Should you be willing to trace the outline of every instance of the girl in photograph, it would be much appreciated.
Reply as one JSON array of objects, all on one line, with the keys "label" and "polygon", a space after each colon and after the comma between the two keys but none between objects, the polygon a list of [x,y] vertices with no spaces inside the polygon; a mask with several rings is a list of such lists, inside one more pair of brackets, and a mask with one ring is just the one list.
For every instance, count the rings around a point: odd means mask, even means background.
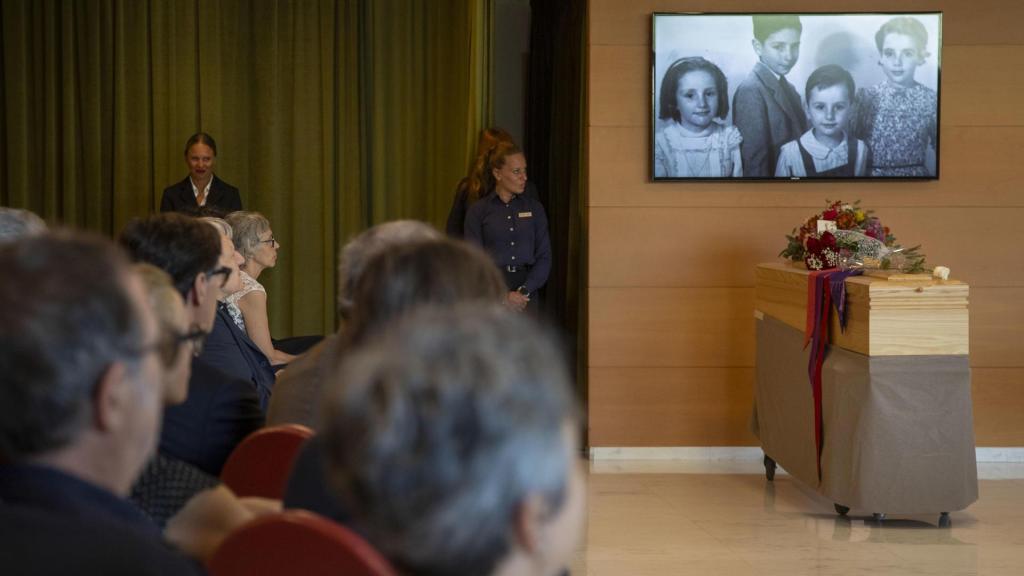
[{"label": "girl in photograph", "polygon": [[717,65],[701,57],[686,57],[678,60],[669,67],[661,85],[659,105],[659,118],[669,122],[654,138],[654,177],[694,177],[698,178],[737,177],[742,176],[742,163],[739,146],[743,138],[736,127],[723,125],[729,111],[727,79]]},{"label": "girl in photograph", "polygon": [[867,142],[872,152],[871,177],[926,177],[934,175],[934,170],[927,165],[929,149],[934,153],[937,139],[937,92],[916,82],[915,75],[917,67],[923,65],[929,55],[926,48],[928,38],[927,31],[921,22],[911,17],[895,17],[883,24],[874,37],[880,57],[879,63],[886,77],[883,82],[858,92],[853,128],[854,134]]}]

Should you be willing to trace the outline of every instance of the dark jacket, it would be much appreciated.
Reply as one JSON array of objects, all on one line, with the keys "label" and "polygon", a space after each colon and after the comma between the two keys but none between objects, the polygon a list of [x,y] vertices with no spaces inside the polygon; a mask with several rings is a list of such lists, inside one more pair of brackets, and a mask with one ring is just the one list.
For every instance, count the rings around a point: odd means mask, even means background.
[{"label": "dark jacket", "polygon": [[52,468],[27,465],[0,466],[0,570],[3,574],[40,576],[77,574],[130,575],[190,575],[203,573],[197,564],[166,545],[156,526],[126,501],[99,487]]},{"label": "dark jacket", "polygon": [[187,400],[182,404],[165,409],[159,452],[195,466],[212,476],[218,476],[228,456],[246,436],[264,425],[264,416],[255,390],[251,382],[231,377],[201,359],[193,359]]},{"label": "dark jacket", "polygon": [[744,177],[774,177],[780,147],[789,141],[798,139],[807,129],[807,120],[798,93],[789,83],[785,89],[772,72],[760,61],[738,88],[733,98],[733,122],[742,135],[741,151]]},{"label": "dark jacket", "polygon": [[214,325],[204,344],[200,359],[221,371],[231,378],[250,382],[258,396],[261,408],[266,412],[275,380],[274,372],[269,360],[259,347],[234,322],[223,304],[218,304]]},{"label": "dark jacket", "polygon": [[[183,180],[166,188],[163,193],[160,208],[160,212],[184,211],[195,210],[198,206],[189,176]],[[243,209],[238,189],[225,182],[214,175],[210,188],[209,196],[206,201],[206,206],[215,207],[228,213]]]}]

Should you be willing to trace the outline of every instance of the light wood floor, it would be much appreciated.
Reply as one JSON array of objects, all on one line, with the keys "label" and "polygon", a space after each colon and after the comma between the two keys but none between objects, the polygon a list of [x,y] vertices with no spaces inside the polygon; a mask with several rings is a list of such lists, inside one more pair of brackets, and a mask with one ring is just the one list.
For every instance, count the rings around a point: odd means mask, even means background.
[{"label": "light wood floor", "polygon": [[673,464],[616,462],[591,464],[589,478],[589,514],[584,542],[571,571],[573,576],[716,575],[931,575],[1024,575],[1024,469],[1024,465],[979,465],[980,499],[964,511],[951,513],[952,527],[937,528],[938,515],[891,518],[877,524],[871,521],[869,511],[851,511],[849,519],[836,516],[830,503],[781,472],[772,483],[767,483],[757,463],[687,463]]}]

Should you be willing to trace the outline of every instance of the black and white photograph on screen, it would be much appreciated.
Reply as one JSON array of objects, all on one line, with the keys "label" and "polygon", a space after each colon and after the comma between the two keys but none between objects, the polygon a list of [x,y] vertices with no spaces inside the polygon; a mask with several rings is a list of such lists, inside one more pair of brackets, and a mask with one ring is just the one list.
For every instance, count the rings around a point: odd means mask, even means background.
[{"label": "black and white photograph on screen", "polygon": [[812,14],[653,14],[651,173],[654,181],[694,179],[937,179],[939,174],[939,91],[942,13]]}]

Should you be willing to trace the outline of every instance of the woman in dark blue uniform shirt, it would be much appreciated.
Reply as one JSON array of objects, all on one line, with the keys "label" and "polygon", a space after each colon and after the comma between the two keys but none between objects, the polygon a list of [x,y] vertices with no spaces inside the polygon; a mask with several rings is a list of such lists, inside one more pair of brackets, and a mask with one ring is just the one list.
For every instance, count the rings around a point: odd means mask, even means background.
[{"label": "woman in dark blue uniform shirt", "polygon": [[509,292],[507,298],[510,305],[517,310],[523,310],[530,304],[532,295],[547,282],[551,264],[551,252],[546,214],[540,201],[523,194],[527,181],[525,156],[514,143],[501,143],[491,156],[489,168],[493,177],[494,190],[469,207],[465,222],[465,239],[480,245],[489,253],[504,275]]}]

